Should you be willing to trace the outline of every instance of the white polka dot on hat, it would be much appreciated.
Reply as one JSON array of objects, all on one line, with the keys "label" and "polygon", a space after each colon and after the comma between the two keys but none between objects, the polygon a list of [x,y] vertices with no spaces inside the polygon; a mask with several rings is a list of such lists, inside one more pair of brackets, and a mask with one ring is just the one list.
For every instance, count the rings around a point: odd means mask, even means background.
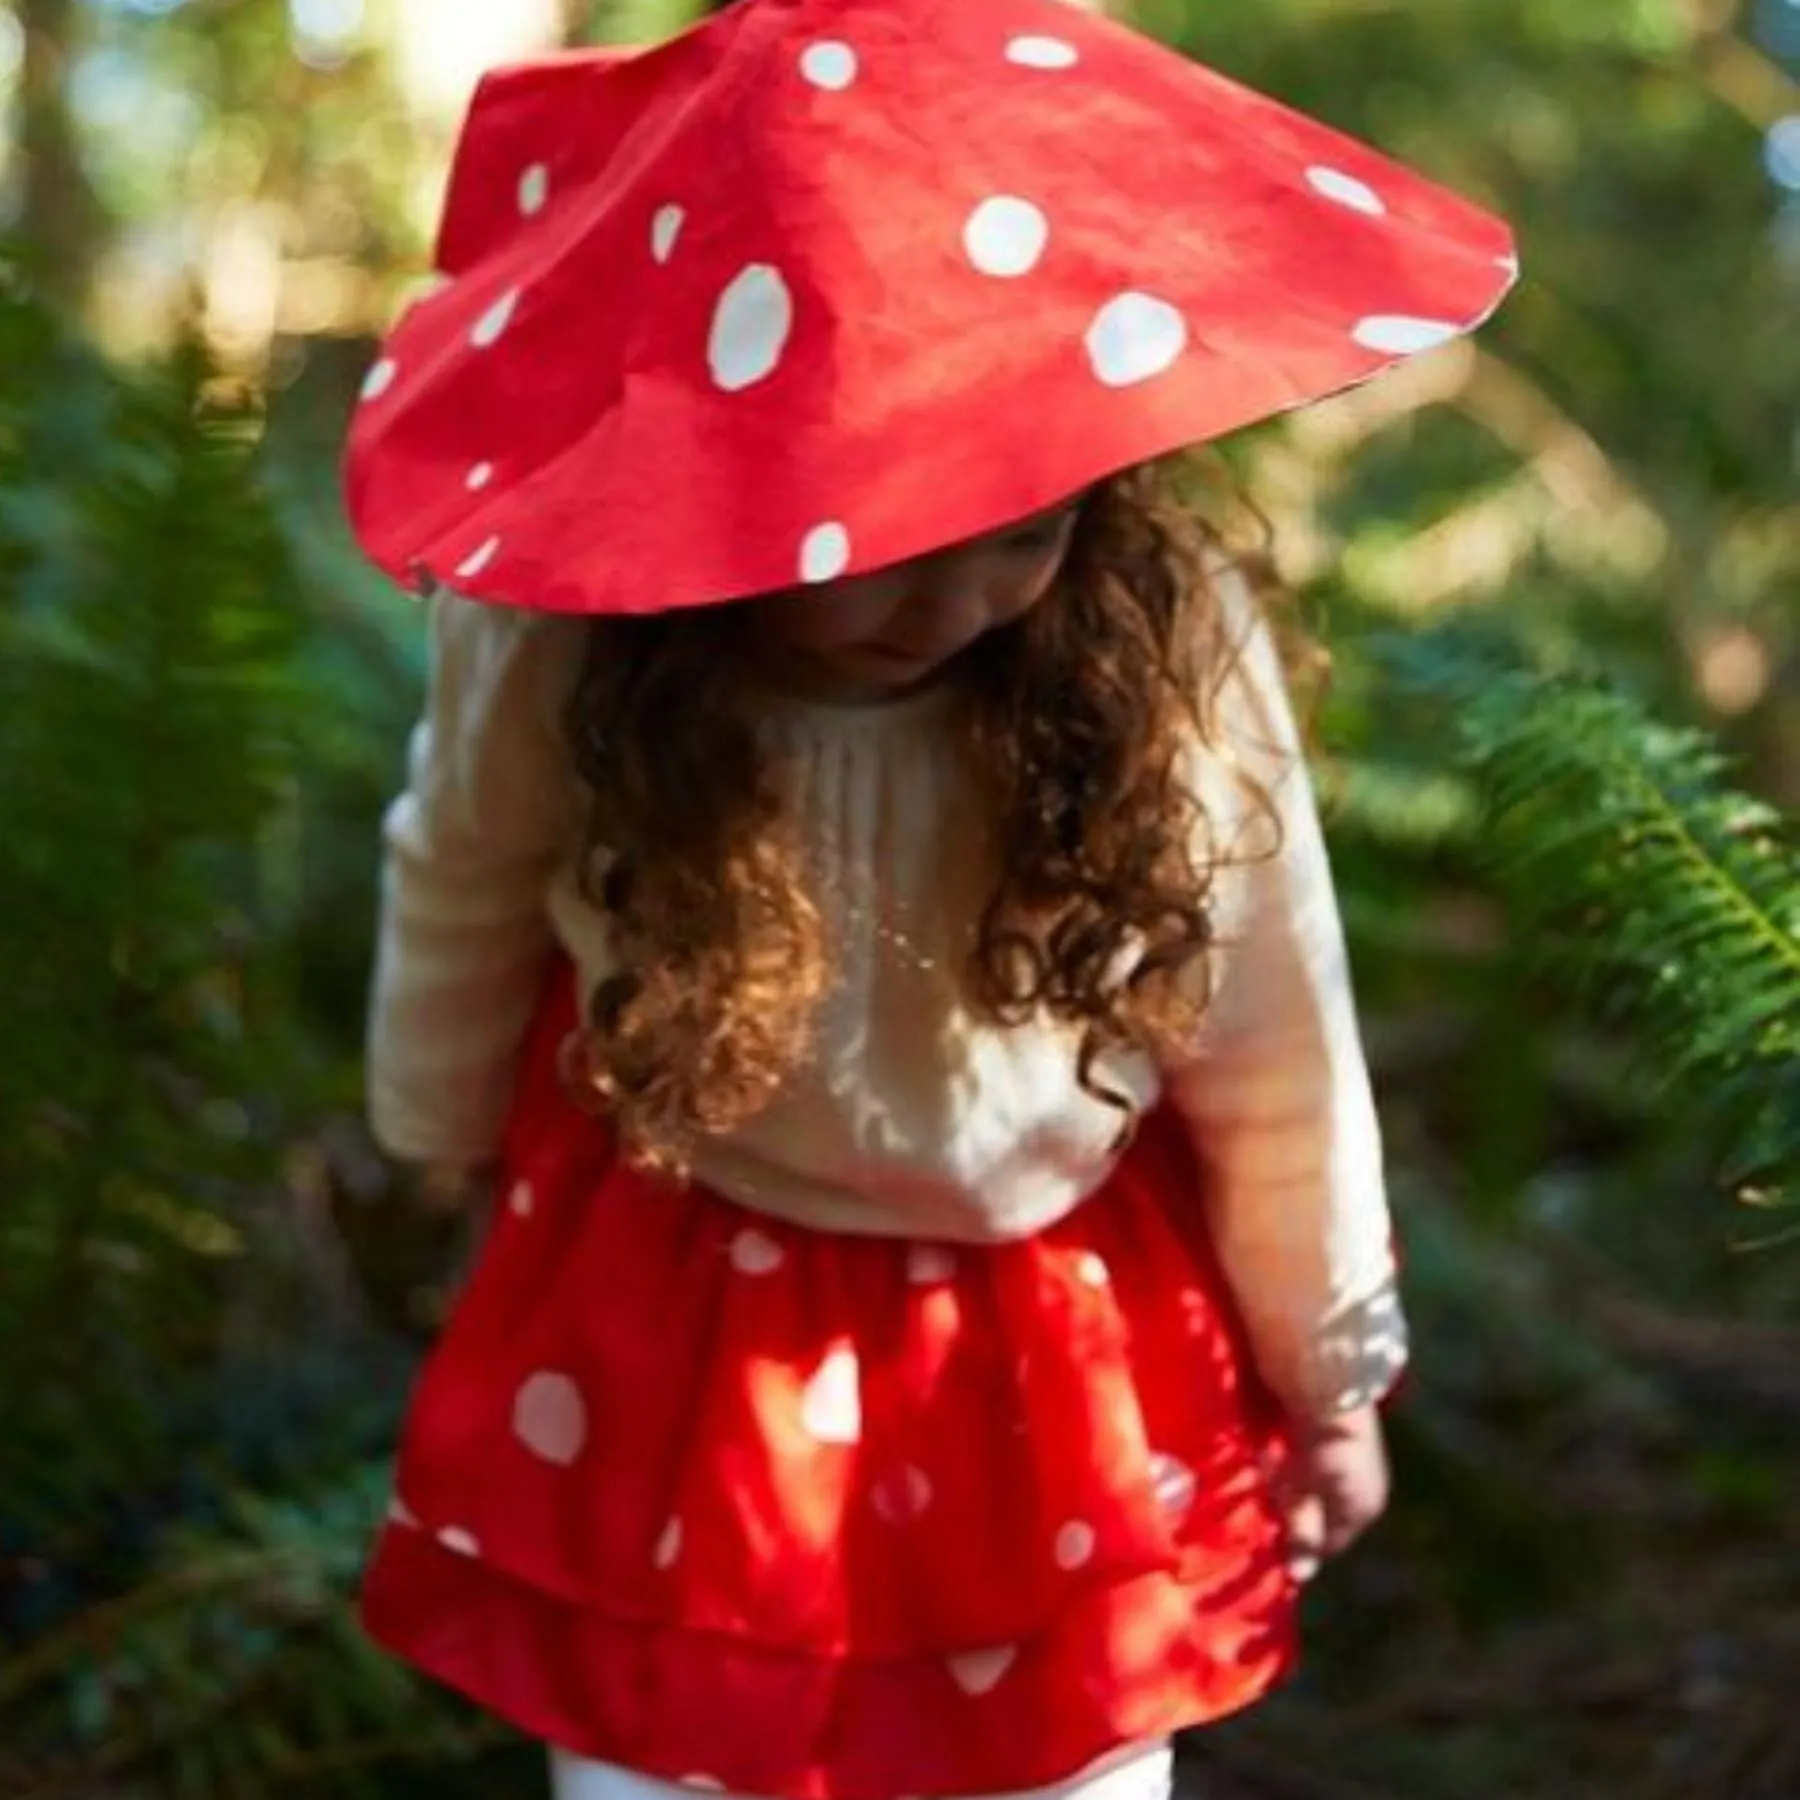
[{"label": "white polka dot on hat", "polygon": [[1012,279],[1030,273],[1043,256],[1050,233],[1049,221],[1043,211],[1028,199],[1004,194],[986,199],[972,211],[964,227],[964,241],[971,263],[983,274]]},{"label": "white polka dot on hat", "polygon": [[742,270],[724,290],[715,309],[706,357],[715,385],[727,393],[737,393],[766,379],[778,367],[794,327],[793,299],[780,270],[760,263]]}]

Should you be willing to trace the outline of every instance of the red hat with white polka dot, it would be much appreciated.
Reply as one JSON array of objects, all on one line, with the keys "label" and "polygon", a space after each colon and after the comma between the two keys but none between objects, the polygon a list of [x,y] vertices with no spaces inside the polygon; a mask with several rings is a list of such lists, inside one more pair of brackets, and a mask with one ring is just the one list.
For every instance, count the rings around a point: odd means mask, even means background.
[{"label": "red hat with white polka dot", "polygon": [[479,599],[560,611],[641,614],[738,597],[882,566],[1003,526],[1122,468],[1329,395],[1481,324],[1518,274],[1505,224],[1381,155],[1124,27],[1057,0],[745,0],[656,50],[574,52],[491,73],[477,93],[455,161],[434,289],[401,320],[369,374],[351,434],[347,474],[353,524],[369,555],[397,578],[443,582]]}]

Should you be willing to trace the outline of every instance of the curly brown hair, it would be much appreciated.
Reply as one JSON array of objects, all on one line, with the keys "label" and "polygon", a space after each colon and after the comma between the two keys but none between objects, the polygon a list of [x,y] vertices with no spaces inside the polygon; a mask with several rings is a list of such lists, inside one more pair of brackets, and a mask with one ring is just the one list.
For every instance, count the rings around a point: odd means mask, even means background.
[{"label": "curly brown hair", "polygon": [[[1046,598],[1017,621],[989,633],[956,661],[957,720],[985,777],[994,882],[970,941],[965,980],[972,1003],[1002,1024],[1043,1013],[1078,1028],[1081,1085],[1122,1112],[1121,1139],[1134,1123],[1129,1101],[1104,1085],[1097,1064],[1105,1052],[1188,1035],[1209,999],[1212,882],[1231,855],[1181,773],[1184,748],[1218,742],[1213,706],[1234,654],[1212,578],[1224,548],[1193,493],[1205,466],[1190,456],[1132,469],[1099,485],[1083,501],[1066,561]],[[591,797],[582,878],[588,897],[608,914],[621,967],[597,988],[586,1023],[565,1045],[564,1078],[581,1103],[610,1116],[634,1161],[681,1175],[696,1137],[728,1131],[763,1109],[809,1052],[813,1016],[831,975],[831,945],[758,731],[754,687],[742,679],[741,607],[595,621],[566,721],[578,771]],[[1265,596],[1276,589],[1267,556],[1257,546],[1230,559]],[[1243,777],[1271,818],[1266,792]]]}]

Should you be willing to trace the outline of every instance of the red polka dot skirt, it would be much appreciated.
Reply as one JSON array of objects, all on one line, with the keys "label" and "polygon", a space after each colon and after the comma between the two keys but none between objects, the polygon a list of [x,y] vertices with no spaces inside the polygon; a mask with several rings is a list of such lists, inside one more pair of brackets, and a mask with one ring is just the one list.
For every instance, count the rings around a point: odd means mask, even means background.
[{"label": "red polka dot skirt", "polygon": [[631,1171],[556,1084],[555,1049],[575,1018],[572,979],[559,968],[532,1027],[508,1133],[501,1200],[477,1266],[419,1378],[402,1431],[393,1504],[366,1568],[360,1607],[368,1632],[400,1657],[537,1737],[672,1781],[805,1800],[879,1800],[1020,1789],[1062,1780],[1114,1747],[1222,1715],[1260,1696],[1293,1664],[1296,1601],[1262,1467],[1276,1428],[1201,1229],[1196,1174],[1180,1126],[1156,1113],[1104,1189],[1041,1235],[991,1246],[808,1231]]}]

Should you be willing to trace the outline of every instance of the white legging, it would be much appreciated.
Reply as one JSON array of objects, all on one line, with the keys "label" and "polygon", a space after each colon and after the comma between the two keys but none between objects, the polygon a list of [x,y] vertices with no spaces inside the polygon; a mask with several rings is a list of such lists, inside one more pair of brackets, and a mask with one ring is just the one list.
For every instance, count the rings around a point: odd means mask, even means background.
[{"label": "white legging", "polygon": [[[983,1796],[981,1800],[1170,1800],[1173,1780],[1172,1747],[1167,1740],[1126,1746],[1058,1784],[1008,1794]],[[655,1779],[617,1765],[589,1760],[552,1746],[549,1751],[553,1800],[748,1800],[735,1794],[704,1795],[694,1788]]]}]

